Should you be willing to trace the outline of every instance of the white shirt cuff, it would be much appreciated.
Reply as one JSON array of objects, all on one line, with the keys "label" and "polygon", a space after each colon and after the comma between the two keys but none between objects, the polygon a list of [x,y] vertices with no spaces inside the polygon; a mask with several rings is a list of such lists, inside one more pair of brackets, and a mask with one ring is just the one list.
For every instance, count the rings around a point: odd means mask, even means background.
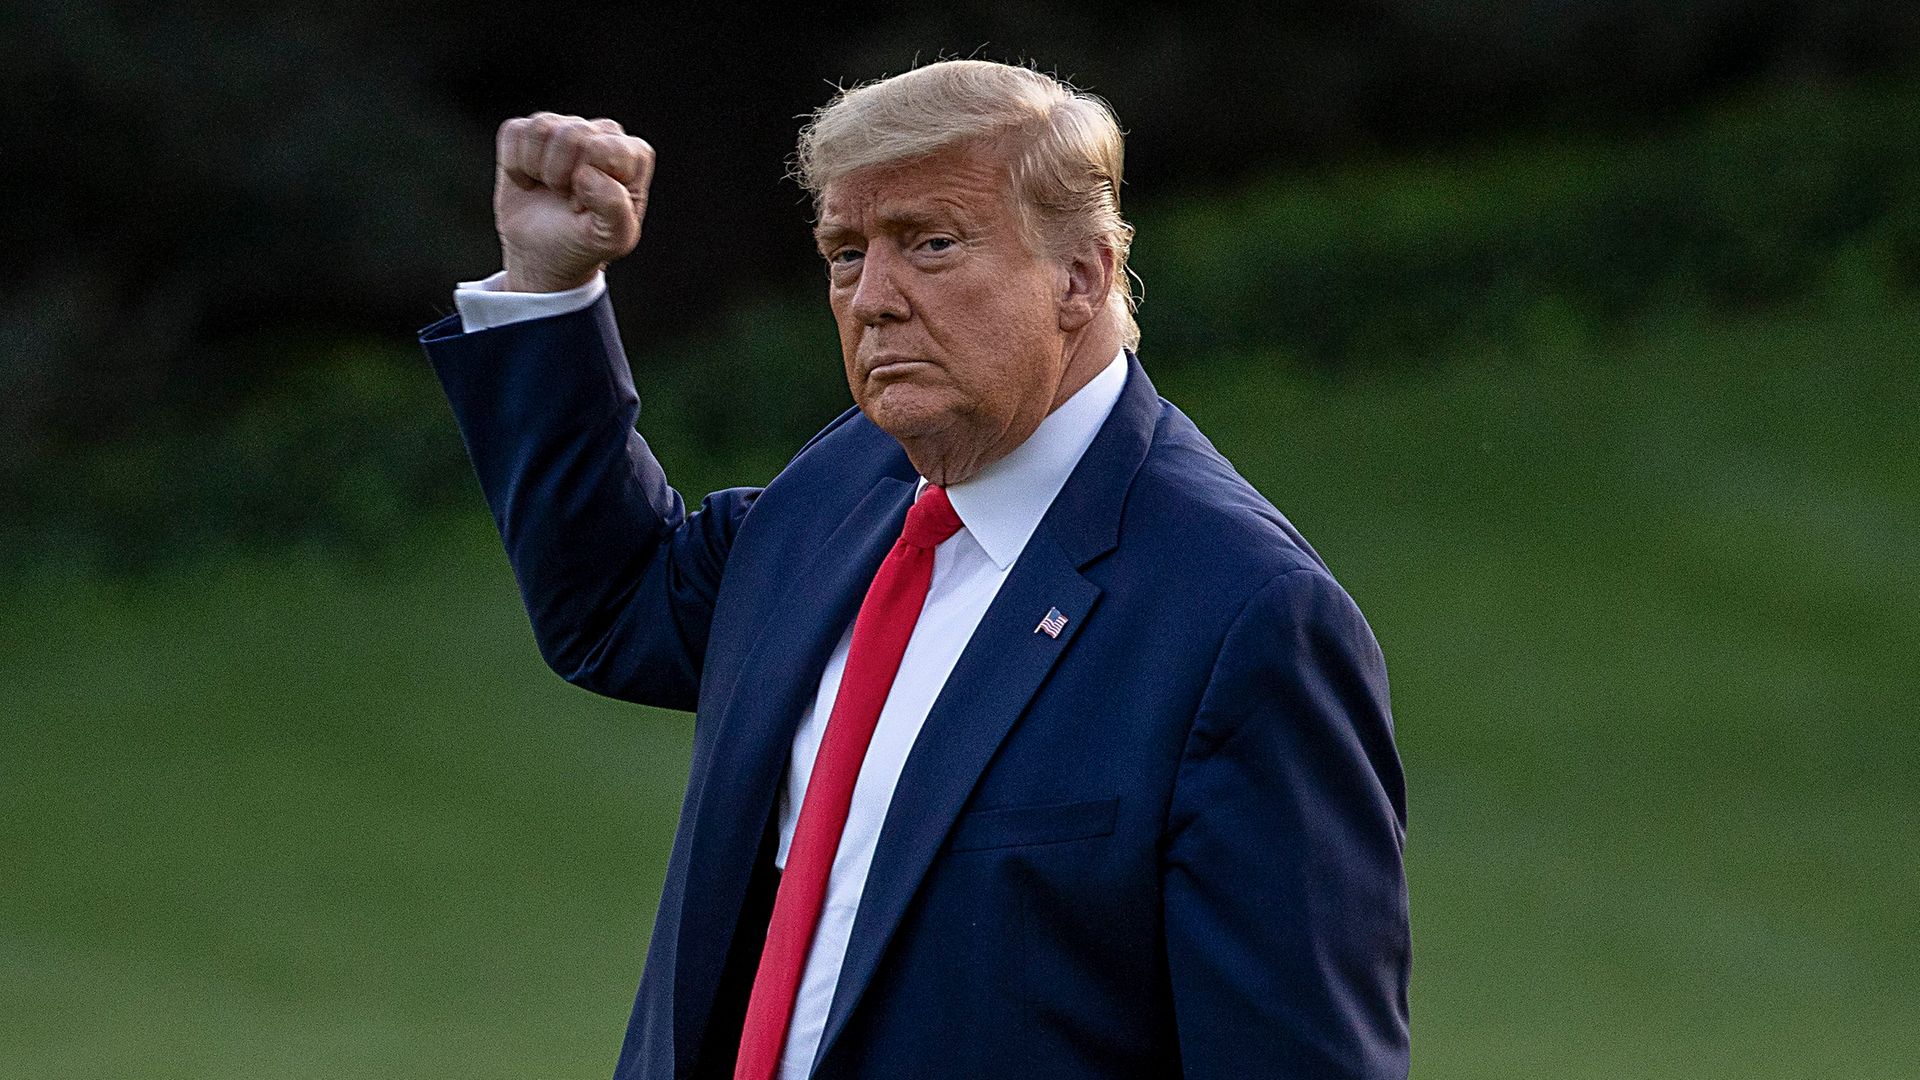
[{"label": "white shirt cuff", "polygon": [[454,293],[455,306],[460,316],[463,332],[473,332],[531,319],[568,313],[582,309],[597,301],[606,289],[604,270],[598,271],[588,283],[572,289],[555,292],[514,292],[505,290],[506,271],[503,269],[482,280],[459,282]]}]

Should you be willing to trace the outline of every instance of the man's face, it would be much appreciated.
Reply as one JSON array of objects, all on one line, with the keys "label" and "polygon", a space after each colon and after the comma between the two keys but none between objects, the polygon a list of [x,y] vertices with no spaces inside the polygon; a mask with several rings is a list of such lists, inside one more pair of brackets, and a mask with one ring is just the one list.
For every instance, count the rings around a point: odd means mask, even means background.
[{"label": "man's face", "polygon": [[[1030,251],[1021,236],[1005,163],[996,150],[959,148],[901,164],[863,169],[825,187],[816,237],[828,265],[831,307],[837,322],[849,386],[856,403],[873,422],[904,444],[920,469],[936,482],[953,483],[1023,442],[1050,410],[1065,375],[1066,356],[1058,302],[1066,280],[1060,263]],[[932,476],[922,459],[944,461],[948,477]]]}]

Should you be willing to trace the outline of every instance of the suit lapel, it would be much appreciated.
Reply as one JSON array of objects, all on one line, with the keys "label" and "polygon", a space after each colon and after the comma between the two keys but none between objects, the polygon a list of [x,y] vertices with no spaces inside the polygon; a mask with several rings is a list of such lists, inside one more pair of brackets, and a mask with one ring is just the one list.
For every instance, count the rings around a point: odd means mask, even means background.
[{"label": "suit lapel", "polygon": [[696,772],[701,787],[688,804],[692,820],[690,852],[675,964],[675,1055],[683,1067],[696,1051],[710,1011],[797,725],[817,690],[820,672],[844,628],[853,617],[878,566],[900,531],[915,488],[911,481],[884,477],[792,578],[785,594],[773,605],[741,671],[730,699],[717,713],[710,764]]}]

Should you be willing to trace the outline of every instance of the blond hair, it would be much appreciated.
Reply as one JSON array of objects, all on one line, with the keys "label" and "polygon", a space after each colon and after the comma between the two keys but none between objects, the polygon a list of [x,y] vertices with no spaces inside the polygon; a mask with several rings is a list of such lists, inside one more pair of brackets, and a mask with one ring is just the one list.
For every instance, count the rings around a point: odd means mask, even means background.
[{"label": "blond hair", "polygon": [[1034,69],[985,60],[939,60],[894,76],[841,90],[829,103],[815,111],[801,131],[791,174],[813,199],[817,213],[823,190],[831,183],[863,168],[897,163],[968,143],[1002,142],[1010,152],[1010,180],[1027,238],[1057,258],[1096,242],[1113,250],[1116,270],[1107,305],[1123,326],[1126,346],[1137,349],[1140,337],[1127,263],[1134,228],[1121,217],[1119,202],[1123,157],[1122,135],[1115,114],[1104,100]]}]

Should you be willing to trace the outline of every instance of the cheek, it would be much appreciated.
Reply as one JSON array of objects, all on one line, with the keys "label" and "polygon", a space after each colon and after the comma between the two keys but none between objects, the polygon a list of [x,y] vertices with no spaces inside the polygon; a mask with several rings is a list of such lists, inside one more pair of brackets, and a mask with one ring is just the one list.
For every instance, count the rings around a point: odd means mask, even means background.
[{"label": "cheek", "polygon": [[830,312],[836,324],[839,333],[844,341],[852,322],[850,318],[848,301],[838,289],[830,288],[828,297]]},{"label": "cheek", "polygon": [[986,277],[942,298],[944,308],[954,316],[944,321],[950,334],[963,334],[974,347],[990,346],[994,353],[1003,353],[1009,348],[1031,348],[1034,342],[1051,330],[1056,320],[1046,297],[1026,288],[1009,288],[1007,279]]},{"label": "cheek", "polygon": [[981,317],[971,319],[971,336],[975,351],[985,360],[987,372],[996,385],[1010,389],[1021,388],[1043,376],[1036,365],[1056,338],[1057,316],[1046,296],[1024,291],[1011,297],[1002,291],[983,289],[974,309]]},{"label": "cheek", "polygon": [[849,315],[846,303],[837,291],[831,291],[829,297],[829,306],[836,325],[836,331],[842,351],[843,365],[850,386],[853,385],[856,355],[861,333],[861,325]]}]

